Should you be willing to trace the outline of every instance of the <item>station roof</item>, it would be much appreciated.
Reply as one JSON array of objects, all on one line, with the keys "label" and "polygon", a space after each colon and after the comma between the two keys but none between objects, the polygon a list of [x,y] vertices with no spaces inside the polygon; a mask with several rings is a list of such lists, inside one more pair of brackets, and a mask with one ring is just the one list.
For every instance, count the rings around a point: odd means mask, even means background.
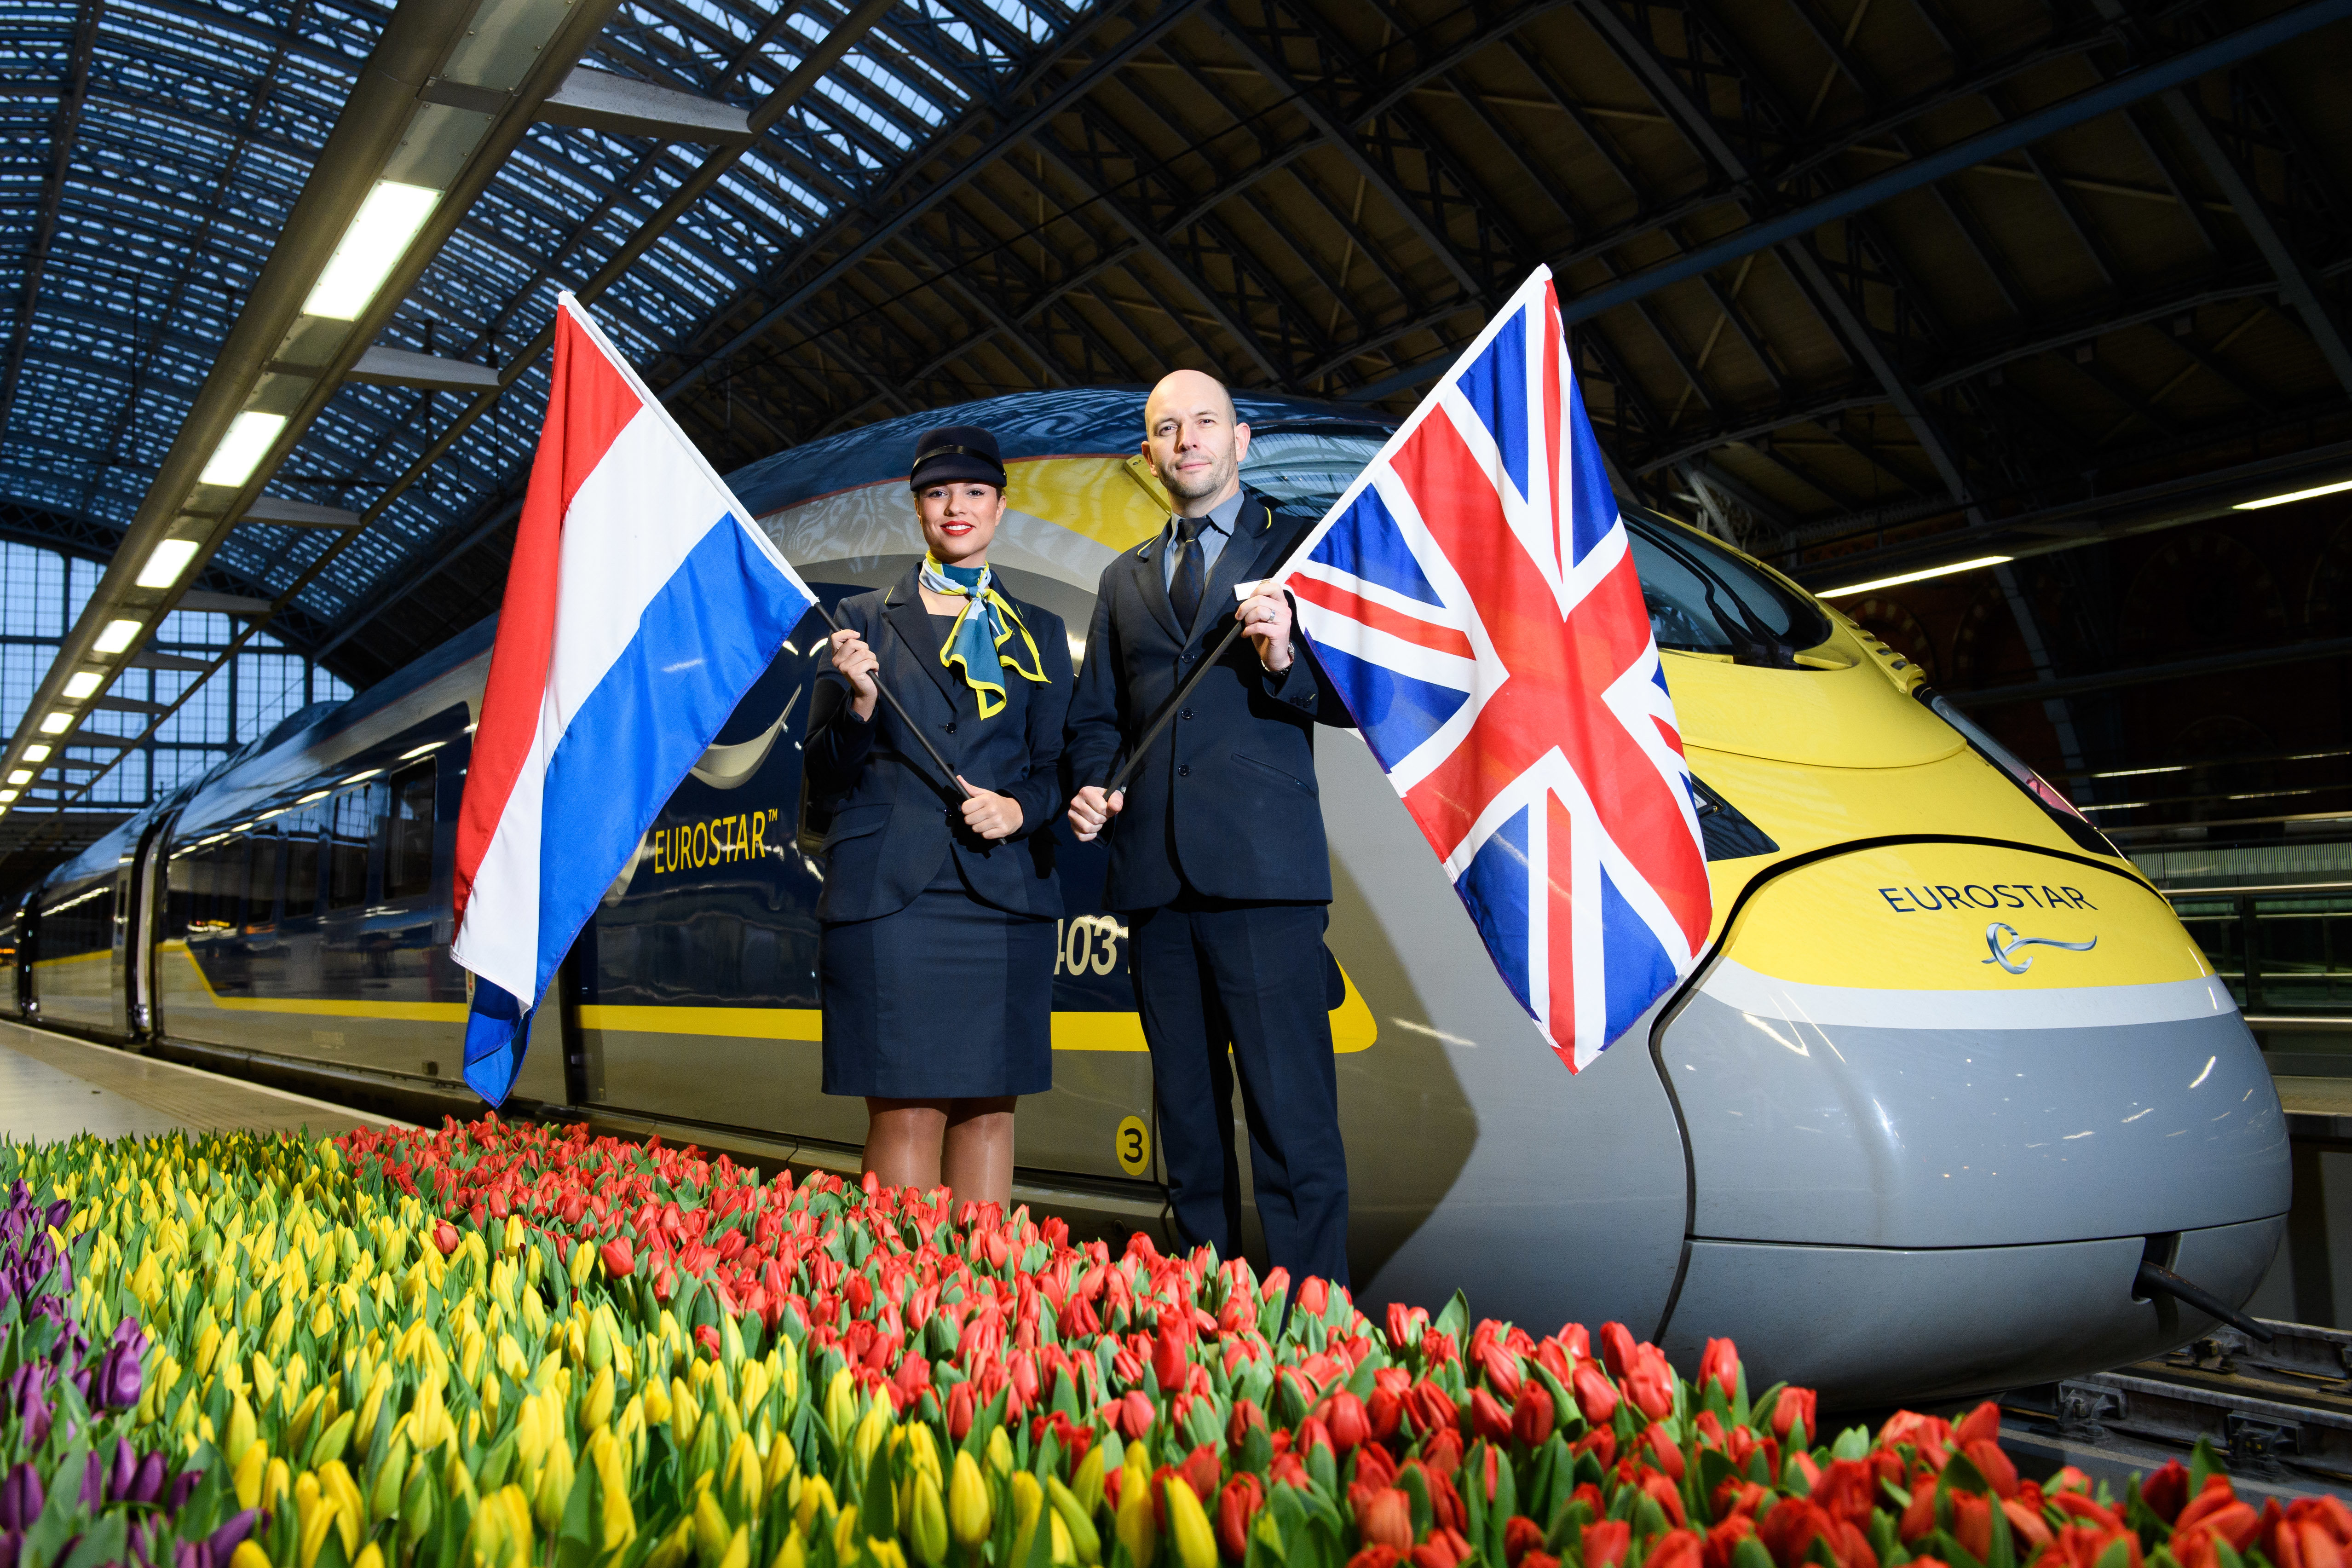
[{"label": "station roof", "polygon": [[[541,411],[544,369],[525,358],[561,289],[608,269],[648,225],[658,232],[593,309],[722,472],[855,427],[1000,395],[1146,383],[1174,363],[1215,370],[1243,391],[1400,414],[1533,266],[1549,264],[1568,302],[1586,398],[1621,488],[1780,563],[1814,586],[1998,551],[2024,560],[2225,510],[2234,500],[2352,472],[2352,354],[2343,320],[2352,257],[2352,28],[2326,0],[898,0],[880,6],[754,0],[625,0],[580,60],[591,73],[678,90],[738,115],[792,98],[704,194],[664,217],[711,157],[709,142],[554,117],[532,125],[391,317],[376,343],[496,371],[505,395],[347,381],[268,486],[275,496],[362,514],[356,532],[241,524],[213,556],[205,587],[289,602],[271,631],[363,687],[494,610]],[[394,9],[355,0],[20,0],[0,11],[0,532],[105,556],[138,507]],[[2092,571],[2059,570],[2087,623],[2116,613]],[[2053,638],[2026,635],[2112,674],[2099,634]],[[783,90],[827,38],[849,48],[796,97]]]}]

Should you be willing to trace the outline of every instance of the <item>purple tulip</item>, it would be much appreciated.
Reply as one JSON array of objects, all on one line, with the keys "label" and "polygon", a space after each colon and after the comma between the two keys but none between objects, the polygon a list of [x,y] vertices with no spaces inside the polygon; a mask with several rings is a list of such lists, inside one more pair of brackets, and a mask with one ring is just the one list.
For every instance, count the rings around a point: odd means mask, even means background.
[{"label": "purple tulip", "polygon": [[106,1493],[109,1498],[117,1501],[125,1500],[131,1484],[139,1466],[139,1457],[125,1437],[118,1437],[118,1444],[106,1479]]},{"label": "purple tulip", "polygon": [[141,1395],[143,1381],[141,1350],[122,1342],[119,1340],[106,1352],[96,1379],[98,1400],[104,1407],[121,1409],[136,1406]]},{"label": "purple tulip", "polygon": [[15,1529],[0,1530],[0,1568],[16,1568],[19,1558],[23,1534]]},{"label": "purple tulip", "polygon": [[181,1542],[175,1544],[173,1568],[214,1568],[208,1550],[204,1543]]},{"label": "purple tulip", "polygon": [[164,1478],[164,1462],[161,1453],[150,1453],[141,1459],[134,1476],[127,1489],[119,1495],[125,1500],[140,1503],[152,1503],[161,1493]]},{"label": "purple tulip", "polygon": [[46,1500],[41,1480],[33,1465],[28,1461],[17,1464],[0,1484],[0,1528],[14,1531],[28,1528],[40,1514]]},{"label": "purple tulip", "polygon": [[247,1538],[257,1520],[257,1510],[248,1509],[232,1516],[211,1534],[204,1544],[213,1562],[226,1563],[237,1546]]},{"label": "purple tulip", "polygon": [[105,1467],[100,1456],[93,1451],[86,1459],[79,1492],[81,1503],[94,1510],[100,1507],[104,1500]]},{"label": "purple tulip", "polygon": [[173,1478],[170,1488],[167,1512],[175,1515],[184,1508],[189,1497],[201,1477],[201,1472],[194,1468],[183,1471]]}]

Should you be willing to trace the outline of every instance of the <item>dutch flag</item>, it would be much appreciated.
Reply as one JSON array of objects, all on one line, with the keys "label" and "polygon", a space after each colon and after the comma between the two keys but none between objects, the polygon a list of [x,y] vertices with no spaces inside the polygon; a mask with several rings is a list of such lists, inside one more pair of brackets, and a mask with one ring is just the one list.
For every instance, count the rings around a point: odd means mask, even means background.
[{"label": "dutch flag", "polygon": [[666,801],[814,602],[814,596],[570,292],[559,297],[550,399],[520,519],[457,832],[455,959],[477,977],[464,1050],[466,1081],[494,1106],[504,1102],[522,1060],[530,1016],[574,939]]}]

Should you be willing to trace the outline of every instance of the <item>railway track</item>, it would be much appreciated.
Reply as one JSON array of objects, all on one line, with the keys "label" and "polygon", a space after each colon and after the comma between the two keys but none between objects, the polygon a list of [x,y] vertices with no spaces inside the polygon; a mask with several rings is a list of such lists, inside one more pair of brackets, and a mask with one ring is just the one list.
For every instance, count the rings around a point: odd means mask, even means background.
[{"label": "railway track", "polygon": [[2242,1491],[2282,1498],[2352,1489],[2352,1331],[2257,1319],[2275,1337],[2266,1344],[2227,1326],[2164,1355],[2105,1373],[2010,1392],[2002,1397],[2004,1443],[2022,1456],[2074,1464],[2120,1485],[2124,1473],[2152,1468],[2206,1439],[2223,1456]]}]

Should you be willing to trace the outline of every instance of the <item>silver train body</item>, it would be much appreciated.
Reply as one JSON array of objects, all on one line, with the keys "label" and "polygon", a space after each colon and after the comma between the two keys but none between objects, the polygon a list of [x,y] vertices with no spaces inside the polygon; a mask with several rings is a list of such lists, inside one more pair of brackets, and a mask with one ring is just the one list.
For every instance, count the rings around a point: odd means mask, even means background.
[{"label": "silver train body", "polygon": [[[2250,1298],[2279,1243],[2289,1200],[2287,1132],[2265,1066],[2222,985],[2161,900],[2094,831],[1887,650],[1764,568],[1664,519],[1628,517],[1703,807],[1718,912],[1702,968],[1580,1076],[1565,1072],[1508,990],[1402,803],[1352,731],[1320,731],[1317,766],[1338,891],[1327,940],[1349,982],[1333,1020],[1352,1196],[1351,1263],[1360,1300],[1437,1302],[1465,1286],[1475,1310],[1541,1327],[1619,1319],[1689,1363],[1709,1335],[1736,1337],[1757,1376],[1813,1384],[1835,1405],[1955,1397],[2130,1362],[2202,1332],[2209,1321],[2133,1285],[2149,1258],[2236,1303]],[[303,714],[52,874],[14,910],[2,1004],[41,1024],[236,1070],[464,1113],[458,1068],[467,982],[448,957],[453,828],[490,643],[483,626],[337,709]],[[820,1094],[813,905],[822,868],[796,843],[800,732],[820,642],[811,620],[751,694],[617,879],[538,1017],[518,1097],[554,1110],[809,1165],[855,1171],[864,1108]],[[919,425],[951,419],[996,428],[1012,460],[1012,510],[992,559],[1022,592],[1083,630],[1101,565],[1165,515],[1132,449],[1140,395],[1105,391],[1005,397],[803,447],[733,477],[749,509],[828,598],[893,580],[919,552],[901,469]],[[1066,841],[1054,1090],[1020,1109],[1018,1194],[1101,1229],[1165,1228],[1149,1066],[1129,991],[1123,924],[1100,904],[1101,856]],[[1326,405],[1249,398],[1252,479],[1317,510],[1376,448],[1384,432]]]}]

